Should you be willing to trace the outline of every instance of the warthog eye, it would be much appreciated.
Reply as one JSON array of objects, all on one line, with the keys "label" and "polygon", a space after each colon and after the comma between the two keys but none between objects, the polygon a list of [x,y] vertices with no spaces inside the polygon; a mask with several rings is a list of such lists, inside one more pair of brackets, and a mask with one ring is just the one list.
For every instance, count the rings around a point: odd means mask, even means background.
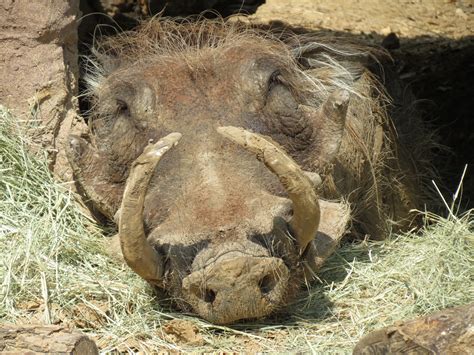
[{"label": "warthog eye", "polygon": [[270,76],[268,80],[267,87],[267,92],[268,92],[276,85],[280,83],[281,74],[280,70],[275,70]]},{"label": "warthog eye", "polygon": [[124,101],[119,99],[116,100],[117,108],[117,114],[123,115],[127,115],[127,117],[130,113],[128,104]]}]

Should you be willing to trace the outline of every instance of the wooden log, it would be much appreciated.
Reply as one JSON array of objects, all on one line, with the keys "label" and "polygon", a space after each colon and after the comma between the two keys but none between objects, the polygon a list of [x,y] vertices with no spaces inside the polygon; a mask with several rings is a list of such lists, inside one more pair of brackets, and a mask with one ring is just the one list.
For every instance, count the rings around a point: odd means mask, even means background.
[{"label": "wooden log", "polygon": [[363,337],[357,344],[353,351],[353,355],[385,354],[474,354],[474,331],[473,327],[474,317],[474,303],[463,306],[442,310],[427,316],[404,322],[398,323],[392,326],[377,330]]},{"label": "wooden log", "polygon": [[71,330],[62,326],[52,325],[0,325],[0,353],[26,353],[30,354],[39,353],[71,354],[84,355],[94,355],[99,353],[96,344],[85,335],[77,331]]}]

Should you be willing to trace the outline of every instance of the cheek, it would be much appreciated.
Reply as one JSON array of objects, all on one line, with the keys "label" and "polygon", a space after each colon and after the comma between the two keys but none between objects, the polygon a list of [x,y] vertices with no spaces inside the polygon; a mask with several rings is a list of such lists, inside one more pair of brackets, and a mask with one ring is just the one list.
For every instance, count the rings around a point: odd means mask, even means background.
[{"label": "cheek", "polygon": [[306,110],[300,106],[295,112],[290,115],[273,117],[276,122],[277,129],[273,132],[276,135],[275,140],[285,148],[288,153],[303,152],[312,147],[314,135],[313,134],[315,128],[312,121],[312,116],[307,114]]},{"label": "cheek", "polygon": [[291,138],[303,140],[311,138],[312,128],[310,120],[309,122],[309,117],[304,114],[306,113],[301,110],[301,107],[298,107],[295,111],[290,113],[286,115],[279,115],[279,126],[282,133]]},{"label": "cheek", "polygon": [[311,107],[300,104],[296,101],[290,92],[285,88],[277,88],[269,95],[265,111],[265,118],[269,131],[268,133],[280,144],[286,148],[288,152],[304,150],[311,146],[312,142],[314,128],[314,120],[317,110]]}]

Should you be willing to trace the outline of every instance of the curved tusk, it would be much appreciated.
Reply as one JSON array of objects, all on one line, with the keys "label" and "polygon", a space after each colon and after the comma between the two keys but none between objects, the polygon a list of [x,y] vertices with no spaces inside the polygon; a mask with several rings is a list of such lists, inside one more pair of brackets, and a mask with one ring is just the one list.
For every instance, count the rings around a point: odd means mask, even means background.
[{"label": "curved tusk", "polygon": [[318,229],[320,218],[320,211],[318,199],[311,179],[307,176],[293,159],[285,152],[267,138],[261,135],[247,131],[242,128],[228,126],[217,128],[218,133],[252,152],[277,176],[287,192],[289,197],[293,203],[293,216],[289,223],[299,245],[301,254],[304,252],[307,246],[315,237]]},{"label": "curved tusk", "polygon": [[144,230],[143,221],[143,212],[145,196],[149,183],[154,171],[162,156],[171,148],[176,145],[181,137],[181,133],[172,133],[153,144],[148,145],[140,156],[133,162],[124,192],[120,210],[119,223],[119,231],[120,243],[123,255],[126,262],[134,271],[147,281],[153,284],[157,284],[162,279],[163,269],[163,262],[159,255],[147,241]]}]

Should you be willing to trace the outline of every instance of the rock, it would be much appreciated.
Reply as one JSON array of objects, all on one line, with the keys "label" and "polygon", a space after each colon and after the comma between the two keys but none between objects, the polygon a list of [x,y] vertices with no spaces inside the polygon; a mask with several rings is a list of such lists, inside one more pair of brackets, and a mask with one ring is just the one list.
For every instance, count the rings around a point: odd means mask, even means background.
[{"label": "rock", "polygon": [[468,18],[468,15],[460,8],[456,8],[455,13],[456,16],[460,17],[465,20],[469,19]]},{"label": "rock", "polygon": [[36,119],[33,135],[33,144],[37,150],[47,150],[50,161],[50,166],[58,176],[68,180],[72,177],[64,152],[65,139],[71,130],[79,132],[85,126],[77,114],[77,83],[78,79],[77,22],[79,15],[79,0],[53,0],[47,1],[5,0],[0,7],[0,40],[2,47],[0,54],[0,102],[9,109],[20,120]]}]

